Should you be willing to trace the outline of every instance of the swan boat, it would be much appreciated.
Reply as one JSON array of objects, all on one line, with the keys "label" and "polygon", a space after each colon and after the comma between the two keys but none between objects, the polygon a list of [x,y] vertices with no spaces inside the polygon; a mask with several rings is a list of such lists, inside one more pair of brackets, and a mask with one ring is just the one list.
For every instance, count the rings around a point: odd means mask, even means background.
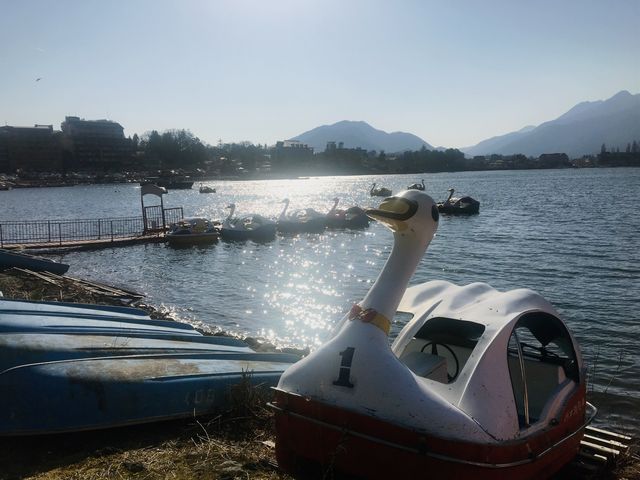
[{"label": "swan boat", "polygon": [[417,190],[424,191],[425,189],[424,179],[421,179],[421,183],[415,183],[411,185],[408,186],[407,189],[412,189]]},{"label": "swan boat", "polygon": [[181,220],[176,224],[172,226],[171,230],[166,234],[166,238],[169,244],[173,246],[180,246],[207,243],[216,242],[220,235],[219,229],[209,220],[205,218],[193,217],[195,218],[185,218]]},{"label": "swan boat", "polygon": [[369,218],[363,209],[357,206],[353,206],[346,209],[338,209],[339,199],[334,197],[334,204],[330,211],[327,213],[326,218],[327,228],[340,228],[361,229],[369,226]]},{"label": "swan boat", "polygon": [[277,231],[281,233],[295,234],[304,232],[309,233],[321,233],[326,228],[327,216],[313,209],[309,208],[294,211],[288,214],[287,211],[290,203],[289,199],[284,199],[283,202],[285,205],[277,221]]},{"label": "swan boat", "polygon": [[385,187],[376,187],[377,183],[373,183],[371,188],[370,191],[370,195],[373,196],[380,196],[384,197],[391,196],[393,192],[389,189]]},{"label": "swan boat", "polygon": [[[461,287],[444,281],[432,281],[406,289],[408,282],[436,231],[440,214],[434,201],[423,192],[409,190],[384,200],[378,209],[368,210],[367,214],[394,231],[394,245],[388,261],[370,291],[342,320],[330,340],[284,372],[274,393],[277,461],[285,471],[302,476],[345,475],[371,479],[410,478],[420,474],[437,479],[539,479],[548,478],[576,455],[585,428],[595,414],[595,407],[585,401],[585,371],[578,345],[552,306],[538,294],[525,288],[502,293],[481,282]],[[412,316],[391,346],[388,337],[393,317],[399,310]]]},{"label": "swan boat", "polygon": [[442,213],[449,214],[478,214],[479,212],[480,202],[469,196],[457,197],[453,197],[454,188],[448,189],[449,195],[447,199],[443,202],[439,202],[437,205],[438,210]]},{"label": "swan boat", "polygon": [[132,308],[62,303],[32,302],[0,299],[0,436],[31,435],[99,429],[203,415],[228,406],[228,395],[233,387],[248,380],[253,385],[275,386],[283,370],[299,358],[294,355],[275,353],[257,353],[241,340],[227,337],[203,335],[189,325],[166,320],[152,320],[144,311]]},{"label": "swan boat", "polygon": [[226,240],[239,241],[249,240],[260,241],[266,241],[274,239],[276,234],[276,223],[272,220],[257,214],[254,214],[241,217],[234,217],[235,208],[235,204],[231,204],[226,208],[230,208],[230,213],[223,223],[220,232],[221,237]]},{"label": "swan boat", "polygon": [[204,185],[201,182],[199,188],[199,193],[216,193],[216,189],[212,187]]}]

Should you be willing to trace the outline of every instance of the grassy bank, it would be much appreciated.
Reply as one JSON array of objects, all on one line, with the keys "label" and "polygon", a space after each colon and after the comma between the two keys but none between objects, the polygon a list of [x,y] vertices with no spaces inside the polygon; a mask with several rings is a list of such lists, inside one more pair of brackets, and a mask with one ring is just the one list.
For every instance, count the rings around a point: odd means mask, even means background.
[{"label": "grassy bank", "polygon": [[[252,388],[246,383],[242,383],[230,392],[229,408],[213,416],[93,432],[21,438],[0,438],[0,480],[35,479],[43,480],[64,479],[78,480],[93,479],[173,479],[177,480],[198,479],[291,479],[279,469],[275,460],[273,416],[266,404],[270,397],[270,391]],[[9,273],[0,273],[0,290],[6,298],[100,304],[121,304],[122,300],[98,289],[92,289],[70,280],[52,281],[13,271]],[[631,453],[619,463],[619,468],[599,478],[616,479],[640,479],[640,461]],[[145,310],[154,318],[168,318],[152,306],[138,302],[137,306]]]}]

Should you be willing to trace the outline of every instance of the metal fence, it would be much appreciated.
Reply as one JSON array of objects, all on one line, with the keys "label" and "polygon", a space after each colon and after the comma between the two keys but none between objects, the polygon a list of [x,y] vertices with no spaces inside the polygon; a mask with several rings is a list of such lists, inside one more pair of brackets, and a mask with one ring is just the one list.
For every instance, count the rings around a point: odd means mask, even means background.
[{"label": "metal fence", "polygon": [[157,233],[163,231],[163,217],[167,226],[180,220],[183,216],[183,211],[182,207],[166,209],[157,211],[146,212],[147,225],[145,227],[143,217],[130,217],[95,219],[69,220],[52,220],[17,222],[0,222],[0,246],[37,244],[60,245],[71,242],[109,241],[140,236],[150,233]]},{"label": "metal fence", "polygon": [[174,223],[176,223],[183,218],[183,211],[182,207],[168,208],[163,209],[161,206],[149,206],[144,208],[142,222],[144,222],[143,227],[144,233],[151,233],[160,231]]}]

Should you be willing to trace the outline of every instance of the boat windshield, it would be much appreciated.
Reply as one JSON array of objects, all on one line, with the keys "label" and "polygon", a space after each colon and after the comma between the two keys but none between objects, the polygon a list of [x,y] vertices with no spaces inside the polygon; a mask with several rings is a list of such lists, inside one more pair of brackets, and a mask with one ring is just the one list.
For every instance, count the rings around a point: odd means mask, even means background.
[{"label": "boat windshield", "polygon": [[409,343],[400,356],[400,360],[417,375],[423,377],[443,383],[451,383],[455,381],[469,359],[485,329],[484,325],[469,321],[440,317],[436,317],[428,320],[420,329]]}]

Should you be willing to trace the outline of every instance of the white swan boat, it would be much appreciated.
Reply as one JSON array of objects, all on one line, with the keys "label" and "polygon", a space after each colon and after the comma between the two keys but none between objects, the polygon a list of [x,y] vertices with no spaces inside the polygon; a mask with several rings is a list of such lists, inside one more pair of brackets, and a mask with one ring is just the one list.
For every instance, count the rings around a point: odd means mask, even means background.
[{"label": "white swan boat", "polygon": [[357,206],[353,206],[346,209],[338,209],[339,198],[333,198],[334,204],[330,211],[326,215],[326,220],[327,228],[338,229],[361,229],[369,226],[369,218],[361,207]]},{"label": "white swan boat", "polygon": [[[384,200],[378,209],[367,211],[370,216],[394,231],[394,245],[389,258],[373,287],[342,321],[333,337],[310,355],[288,368],[280,379],[272,405],[276,412],[276,453],[279,464],[286,472],[308,476],[342,474],[371,479],[410,478],[422,474],[425,478],[486,479],[546,479],[575,457],[585,428],[595,414],[595,408],[586,402],[585,371],[578,345],[551,305],[537,293],[524,288],[502,293],[483,283],[459,286],[440,280],[405,288],[436,231],[439,217],[436,203],[422,191],[410,190]],[[388,338],[391,322],[398,310],[412,316],[391,346]]]},{"label": "white swan boat", "polygon": [[276,235],[276,222],[257,214],[252,214],[239,217],[234,216],[236,205],[232,203],[227,208],[231,209],[229,214],[222,224],[220,231],[221,237],[226,240],[237,241],[245,241],[250,239],[256,241],[266,241],[273,240]]},{"label": "white swan boat", "polygon": [[281,233],[290,234],[303,233],[301,232],[312,233],[320,233],[324,231],[327,223],[327,216],[311,208],[302,209],[287,213],[290,201],[286,198],[282,201],[285,205],[277,221],[277,231]]}]

